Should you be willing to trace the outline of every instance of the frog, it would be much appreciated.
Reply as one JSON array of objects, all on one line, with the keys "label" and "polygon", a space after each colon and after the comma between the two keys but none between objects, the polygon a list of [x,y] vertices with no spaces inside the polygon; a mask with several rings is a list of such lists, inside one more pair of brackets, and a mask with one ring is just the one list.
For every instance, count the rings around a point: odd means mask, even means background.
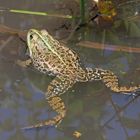
[{"label": "frog", "polygon": [[27,48],[29,56],[29,59],[25,61],[20,62],[20,64],[25,64],[23,65],[27,67],[31,65],[38,71],[44,74],[49,75],[54,77],[54,79],[49,84],[45,93],[45,97],[50,107],[55,111],[56,111],[57,115],[53,117],[53,118],[30,126],[24,127],[24,129],[37,128],[44,126],[58,126],[63,119],[65,118],[67,110],[64,102],[61,97],[61,95],[65,93],[71,88],[72,88],[75,83],[79,82],[83,82],[100,81],[104,83],[104,85],[112,91],[118,93],[129,94],[134,93],[138,90],[140,89],[140,85],[134,86],[122,86],[119,84],[119,80],[117,76],[110,70],[106,70],[101,68],[89,68],[82,65],[81,62],[80,58],[76,52],[60,42],[56,39],[46,30],[45,29],[41,30],[34,29],[30,29],[27,34]]}]

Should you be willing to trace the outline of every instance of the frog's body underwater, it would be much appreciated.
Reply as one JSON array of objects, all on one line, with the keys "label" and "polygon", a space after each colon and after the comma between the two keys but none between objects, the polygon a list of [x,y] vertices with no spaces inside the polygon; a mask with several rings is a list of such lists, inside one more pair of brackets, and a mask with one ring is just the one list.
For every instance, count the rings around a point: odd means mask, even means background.
[{"label": "frog's body underwater", "polygon": [[84,82],[96,80],[100,80],[109,88],[114,92],[125,93],[135,92],[136,90],[140,88],[140,85],[131,87],[119,86],[117,76],[112,72],[108,70],[99,69],[97,68],[93,69],[89,68],[85,68],[81,67],[80,62],[80,60],[78,56],[75,52],[61,44],[55,39],[45,30],[43,30],[39,31],[35,29],[31,29],[28,31],[27,38],[27,43],[29,51],[30,60],[26,60],[29,62],[33,65],[36,69],[45,74],[54,75],[55,77],[49,85],[45,94],[46,99],[53,110],[55,110],[58,114],[53,118],[44,122],[39,123],[33,126],[25,127],[28,128],[35,128],[43,126],[53,125],[56,126],[64,118],[66,114],[66,110],[65,105],[61,98],[60,99],[60,95],[64,93],[70,88],[77,82]]}]

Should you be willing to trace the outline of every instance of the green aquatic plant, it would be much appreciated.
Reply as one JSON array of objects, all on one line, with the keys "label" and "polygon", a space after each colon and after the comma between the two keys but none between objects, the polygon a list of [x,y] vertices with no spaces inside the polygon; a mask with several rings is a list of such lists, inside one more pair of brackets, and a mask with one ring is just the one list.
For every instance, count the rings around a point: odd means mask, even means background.
[{"label": "green aquatic plant", "polygon": [[71,15],[67,15],[55,14],[51,14],[47,12],[33,11],[28,10],[14,9],[4,8],[0,8],[0,11],[3,12],[7,11],[11,13],[24,14],[32,15],[47,16],[56,17],[69,19],[78,18],[80,17],[75,17]]},{"label": "green aquatic plant", "polygon": [[71,19],[74,18],[70,15],[62,15],[54,14],[50,14],[46,12],[39,12],[33,11],[21,10],[15,9],[11,9],[8,11],[14,13],[27,14],[34,15],[47,16],[51,16],[63,18]]}]

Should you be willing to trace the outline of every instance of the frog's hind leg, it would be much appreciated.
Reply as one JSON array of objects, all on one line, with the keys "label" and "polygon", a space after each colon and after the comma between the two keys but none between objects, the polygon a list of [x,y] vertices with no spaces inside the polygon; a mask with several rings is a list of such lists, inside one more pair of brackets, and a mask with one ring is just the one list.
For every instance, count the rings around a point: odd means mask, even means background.
[{"label": "frog's hind leg", "polygon": [[57,126],[62,120],[65,116],[66,112],[65,104],[64,103],[60,97],[56,96],[52,97],[48,100],[49,104],[52,108],[54,110],[59,114],[53,118],[49,120],[44,121],[34,125],[28,126],[21,129],[29,129],[36,128],[40,128],[44,126]]},{"label": "frog's hind leg", "polygon": [[105,85],[111,89],[112,91],[116,92],[125,93],[123,94],[128,94],[132,92],[138,92],[136,91],[140,89],[140,85],[134,86],[123,86],[119,85],[119,81],[117,76],[111,71],[106,70],[104,73],[103,75],[102,73],[102,80],[105,84]]},{"label": "frog's hind leg", "polygon": [[116,92],[118,92],[128,94],[132,92],[138,92],[136,91],[140,90],[140,85],[136,86],[128,86],[130,87],[125,86],[121,86],[120,87],[118,78],[112,71],[100,69],[96,68],[97,69],[89,69],[91,68],[87,69],[87,76],[89,80],[90,81],[95,80],[99,80],[103,81],[104,84],[113,91]]},{"label": "frog's hind leg", "polygon": [[66,110],[65,105],[61,98],[60,99],[59,95],[64,93],[66,91],[71,87],[72,87],[75,82],[75,81],[74,77],[73,79],[69,77],[65,76],[66,77],[59,75],[61,76],[57,76],[49,85],[45,96],[46,96],[46,98],[50,106],[53,110],[57,112],[57,115],[53,118],[49,120],[47,120],[43,122],[41,122],[35,125],[25,127],[22,129],[26,129],[37,128],[44,126],[56,126],[62,121],[66,114]]}]

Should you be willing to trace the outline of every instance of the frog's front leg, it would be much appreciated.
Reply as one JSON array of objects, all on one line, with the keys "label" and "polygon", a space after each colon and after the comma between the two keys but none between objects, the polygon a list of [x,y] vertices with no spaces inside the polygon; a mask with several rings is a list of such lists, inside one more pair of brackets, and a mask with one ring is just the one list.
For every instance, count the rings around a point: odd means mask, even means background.
[{"label": "frog's front leg", "polygon": [[24,61],[20,60],[15,61],[17,62],[15,63],[20,66],[25,68],[29,66],[32,62],[32,60],[30,58]]}]

